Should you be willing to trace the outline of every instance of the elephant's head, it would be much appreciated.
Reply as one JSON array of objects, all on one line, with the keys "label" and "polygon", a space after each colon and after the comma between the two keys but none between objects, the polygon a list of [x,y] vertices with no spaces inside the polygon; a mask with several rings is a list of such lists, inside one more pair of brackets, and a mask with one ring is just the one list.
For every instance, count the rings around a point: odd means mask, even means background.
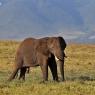
[{"label": "elephant's head", "polygon": [[66,43],[64,39],[61,37],[51,37],[48,42],[48,46],[51,53],[54,54],[55,58],[55,60],[56,58],[60,66],[60,70],[62,78],[63,81],[64,79],[64,59],[65,55],[64,51],[66,47]]},{"label": "elephant's head", "polygon": [[57,56],[55,57],[60,60],[64,60],[65,55],[64,50],[66,48],[66,44],[65,40],[61,37],[51,37],[48,42],[48,46],[51,53],[55,55],[53,56]]}]

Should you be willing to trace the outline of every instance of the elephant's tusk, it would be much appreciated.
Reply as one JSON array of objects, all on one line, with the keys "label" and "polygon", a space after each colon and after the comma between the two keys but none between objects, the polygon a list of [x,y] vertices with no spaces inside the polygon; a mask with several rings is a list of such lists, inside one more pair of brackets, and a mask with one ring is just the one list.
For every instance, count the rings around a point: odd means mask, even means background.
[{"label": "elephant's tusk", "polygon": [[59,59],[55,56],[56,61],[59,61]]}]

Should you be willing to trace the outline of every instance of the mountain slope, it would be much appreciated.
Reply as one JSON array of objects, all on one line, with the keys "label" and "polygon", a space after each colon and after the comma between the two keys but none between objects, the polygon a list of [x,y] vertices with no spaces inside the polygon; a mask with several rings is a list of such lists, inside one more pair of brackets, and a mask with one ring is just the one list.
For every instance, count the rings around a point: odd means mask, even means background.
[{"label": "mountain slope", "polygon": [[[91,32],[94,31],[95,21],[94,19],[95,15],[94,9],[95,5],[95,0],[74,0],[70,1],[72,0],[0,0],[0,39],[21,39],[25,37],[31,36],[36,37],[48,36],[59,35],[63,36],[67,39],[83,39],[86,37],[90,38],[88,36],[89,33],[89,36],[93,36],[90,34],[94,34]],[[84,38],[81,38],[82,37]]]}]

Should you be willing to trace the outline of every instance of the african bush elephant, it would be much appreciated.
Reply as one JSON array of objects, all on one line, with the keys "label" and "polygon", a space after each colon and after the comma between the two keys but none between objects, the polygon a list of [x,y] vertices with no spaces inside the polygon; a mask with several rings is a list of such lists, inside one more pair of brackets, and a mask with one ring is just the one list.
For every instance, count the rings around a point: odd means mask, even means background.
[{"label": "african bush elephant", "polygon": [[16,56],[16,61],[13,72],[9,78],[9,81],[13,80],[15,77],[19,69],[20,71],[20,76],[19,78],[25,79],[25,73],[27,68],[31,67],[40,66],[42,71],[44,81],[47,81],[48,79],[48,65],[50,69],[53,77],[53,80],[58,80],[57,67],[56,61],[55,59],[56,57],[59,62],[60,66],[61,77],[62,75],[62,79],[64,82],[64,59],[65,55],[64,51],[66,47],[66,43],[64,39],[61,37],[47,37],[38,39],[32,38],[28,38],[21,42],[21,43],[17,51]]}]

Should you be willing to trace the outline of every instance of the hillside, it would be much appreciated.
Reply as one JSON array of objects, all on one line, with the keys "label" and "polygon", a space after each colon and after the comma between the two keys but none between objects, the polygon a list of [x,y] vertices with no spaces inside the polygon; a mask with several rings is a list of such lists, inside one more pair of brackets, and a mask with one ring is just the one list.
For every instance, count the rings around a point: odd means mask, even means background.
[{"label": "hillside", "polygon": [[47,0],[0,0],[0,39],[22,39],[29,36],[36,37],[51,36],[60,35],[64,37],[64,38],[68,40],[72,40],[80,42],[94,42],[95,38],[94,34],[95,36],[95,18],[94,20],[95,14],[95,0],[71,0],[73,1],[69,0]]}]

